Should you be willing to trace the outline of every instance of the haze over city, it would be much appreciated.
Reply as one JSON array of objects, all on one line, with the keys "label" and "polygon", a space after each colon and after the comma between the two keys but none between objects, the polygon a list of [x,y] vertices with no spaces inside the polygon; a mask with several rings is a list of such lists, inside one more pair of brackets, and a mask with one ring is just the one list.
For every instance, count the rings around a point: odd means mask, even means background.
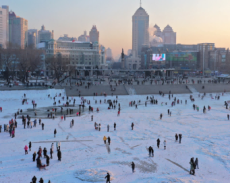
[{"label": "haze over city", "polygon": [[[41,0],[37,1],[25,0],[1,0],[2,5],[7,4],[10,8],[10,10],[14,11],[16,15],[24,18],[28,20],[28,29],[40,29],[43,24],[44,24],[47,30],[54,30],[54,39],[57,39],[67,33],[71,37],[77,37],[83,34],[86,30],[88,34],[91,29],[92,25],[96,25],[98,30],[100,33],[100,44],[104,45],[107,49],[109,47],[113,50],[113,55],[116,56],[121,53],[121,49],[124,48],[125,54],[128,49],[132,49],[132,17],[135,12],[140,6],[140,0],[108,0],[110,1],[102,0]],[[142,6],[149,15],[149,27],[153,27],[156,23],[162,29],[169,24],[177,34],[177,43],[188,44],[194,44],[208,42],[214,42],[217,47],[222,47],[229,48],[230,38],[229,32],[230,28],[229,22],[230,20],[229,13],[230,1],[226,0],[217,1],[217,0],[169,0],[158,1],[154,0],[142,0]]]},{"label": "haze over city", "polygon": [[104,183],[161,183],[165,182],[192,183],[230,183],[230,137],[229,133],[230,125],[230,23],[229,9],[230,0],[85,0],[0,0],[0,183]]}]

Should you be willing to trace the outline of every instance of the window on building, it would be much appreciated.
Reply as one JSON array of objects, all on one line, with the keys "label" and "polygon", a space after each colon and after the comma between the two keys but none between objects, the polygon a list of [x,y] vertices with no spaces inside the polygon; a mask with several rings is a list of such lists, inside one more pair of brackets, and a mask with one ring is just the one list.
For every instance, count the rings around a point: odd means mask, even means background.
[{"label": "window on building", "polygon": [[2,11],[0,11],[0,15],[2,15]]}]

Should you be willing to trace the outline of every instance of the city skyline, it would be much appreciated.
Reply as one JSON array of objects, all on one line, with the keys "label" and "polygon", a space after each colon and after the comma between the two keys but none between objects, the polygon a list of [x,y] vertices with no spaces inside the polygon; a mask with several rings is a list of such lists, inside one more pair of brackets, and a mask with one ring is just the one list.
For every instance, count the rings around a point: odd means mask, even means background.
[{"label": "city skyline", "polygon": [[[43,0],[30,2],[29,0],[22,0],[19,2],[12,0],[2,0],[0,5],[8,5],[10,10],[14,11],[16,15],[24,18],[28,20],[28,29],[39,29],[44,24],[48,30],[54,30],[55,34],[54,38],[57,39],[67,33],[71,37],[77,37],[82,35],[83,30],[89,32],[94,24],[100,33],[100,43],[107,48],[109,47],[112,49],[114,57],[121,53],[122,47],[127,54],[127,50],[132,48],[132,16],[140,6],[140,1],[126,0],[125,2],[120,0],[109,2],[103,0],[91,1],[81,1],[69,0],[65,2],[51,0],[47,2]],[[166,0],[162,2],[158,2],[149,0],[142,1],[142,6],[149,15],[150,19],[149,23],[149,27],[153,27],[156,23],[159,27],[164,27],[169,24],[177,33],[177,43],[188,44],[196,44],[206,42],[212,42],[216,44],[216,47],[229,47],[230,37],[228,33],[230,25],[227,23],[229,19],[228,12],[228,8],[230,4],[227,0],[222,0],[222,4],[215,1],[204,0],[200,2],[199,0],[189,0],[185,2],[181,0],[174,1]]]}]

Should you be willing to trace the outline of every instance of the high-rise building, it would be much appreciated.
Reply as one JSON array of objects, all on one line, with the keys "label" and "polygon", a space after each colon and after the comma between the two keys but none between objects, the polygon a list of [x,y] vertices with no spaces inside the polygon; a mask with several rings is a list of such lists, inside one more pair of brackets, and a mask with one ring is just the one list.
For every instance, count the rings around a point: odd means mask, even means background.
[{"label": "high-rise building", "polygon": [[5,48],[7,43],[9,42],[9,7],[7,6],[2,6],[2,9],[0,6],[0,47],[1,47]]},{"label": "high-rise building", "polygon": [[174,32],[171,26],[167,25],[164,29],[162,33],[162,37],[164,44],[176,44],[176,32]]},{"label": "high-rise building", "polygon": [[52,32],[48,30],[45,30],[45,26],[43,25],[42,24],[41,30],[38,31],[38,39],[39,43],[43,42],[47,42],[52,39],[53,39],[54,35],[54,31],[52,29]]},{"label": "high-rise building", "polygon": [[28,32],[28,46],[32,46],[34,49],[38,43],[38,30],[36,29],[29,29]]},{"label": "high-rise building", "polygon": [[36,34],[32,32],[28,32],[28,47],[35,48],[36,48]]},{"label": "high-rise building", "polygon": [[22,48],[25,48],[27,46],[28,40],[28,21],[25,19],[18,16],[13,12],[11,12],[13,11],[9,12],[9,42]]},{"label": "high-rise building", "polygon": [[213,51],[215,48],[215,43],[201,43],[199,44],[198,45],[198,49],[200,58],[200,62],[198,63],[198,67],[203,73],[204,75],[204,71],[207,69],[211,69],[209,67],[209,51]]},{"label": "high-rise building", "polygon": [[112,59],[113,58],[112,54],[112,50],[109,48],[107,48],[106,53],[106,57]]},{"label": "high-rise building", "polygon": [[87,36],[87,31],[84,31],[84,34],[78,37],[78,41],[85,42],[90,42],[89,36]]},{"label": "high-rise building", "polygon": [[135,13],[132,18],[132,47],[133,53],[139,56],[141,55],[141,49],[143,45],[149,45],[149,34],[148,30],[149,26],[149,16],[145,10],[141,7],[135,12]]},{"label": "high-rise building", "polygon": [[94,25],[91,30],[89,34],[90,38],[90,42],[94,43],[95,42],[99,43],[99,31],[97,29],[96,25]]}]

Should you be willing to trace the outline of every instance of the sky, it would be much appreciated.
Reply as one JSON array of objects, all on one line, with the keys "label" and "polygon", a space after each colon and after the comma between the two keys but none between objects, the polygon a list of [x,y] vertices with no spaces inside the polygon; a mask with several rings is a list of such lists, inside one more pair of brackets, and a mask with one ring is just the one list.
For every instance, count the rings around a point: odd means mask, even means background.
[{"label": "sky", "polygon": [[[41,26],[44,24],[47,30],[54,30],[54,38],[57,39],[67,33],[71,37],[77,37],[83,34],[85,30],[89,33],[93,25],[96,25],[100,33],[99,42],[107,48],[111,47],[114,57],[121,53],[122,47],[127,54],[128,49],[132,49],[132,17],[135,12],[140,6],[140,0],[0,0],[0,5],[8,5],[10,9],[16,13],[16,15],[24,18],[28,20],[29,29],[41,29]],[[162,30],[169,24],[177,34],[177,43],[186,44],[194,44],[208,42],[216,44],[216,47],[223,47],[228,48],[230,44],[230,18],[229,14],[230,0],[146,0],[142,0],[142,7],[146,10],[150,17],[150,27],[153,27],[156,23]]]}]

